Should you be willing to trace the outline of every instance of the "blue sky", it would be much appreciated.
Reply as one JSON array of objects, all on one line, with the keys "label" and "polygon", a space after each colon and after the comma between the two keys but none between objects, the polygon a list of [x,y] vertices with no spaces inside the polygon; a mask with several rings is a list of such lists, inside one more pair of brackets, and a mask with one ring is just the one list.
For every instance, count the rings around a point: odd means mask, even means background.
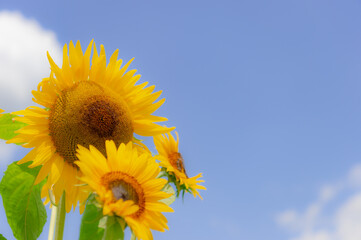
[{"label": "blue sky", "polygon": [[[28,104],[31,97],[18,102],[14,96],[26,96],[17,88],[24,83],[30,86],[22,91],[29,92],[42,77],[46,77],[48,69],[44,47],[59,58],[59,48],[71,40],[79,40],[85,47],[93,38],[96,44],[103,44],[109,56],[116,48],[120,50],[119,56],[126,61],[135,57],[132,67],[138,69],[143,81],[148,81],[162,91],[167,101],[156,113],[169,118],[167,125],[176,126],[181,138],[180,148],[185,158],[188,173],[193,176],[203,171],[208,190],[202,192],[203,201],[189,196],[173,205],[175,213],[167,214],[170,230],[165,233],[154,233],[155,239],[176,239],[312,240],[361,239],[361,218],[351,214],[361,212],[361,123],[361,1],[293,0],[259,1],[96,1],[9,1],[0,3],[0,16],[4,16],[2,27],[7,27],[7,32],[0,37],[0,63],[9,64],[13,51],[8,51],[10,45],[16,43],[15,49],[25,49],[13,59],[27,59],[11,66],[24,66],[13,74],[0,69],[0,85],[3,96],[0,108],[11,111]],[[80,216],[73,214],[67,218],[65,239],[76,239]],[[2,143],[0,147],[7,159],[18,160],[26,153],[18,148],[10,150]],[[0,208],[0,233],[12,240],[12,235],[5,223],[3,208]],[[33,49],[41,49],[37,62],[32,59]],[[34,47],[24,46],[33,38]],[[41,238],[47,239],[47,225]],[[29,28],[33,25],[35,31],[24,34]],[[1,173],[6,169],[5,162],[0,166]],[[40,37],[29,37],[32,32]]]}]

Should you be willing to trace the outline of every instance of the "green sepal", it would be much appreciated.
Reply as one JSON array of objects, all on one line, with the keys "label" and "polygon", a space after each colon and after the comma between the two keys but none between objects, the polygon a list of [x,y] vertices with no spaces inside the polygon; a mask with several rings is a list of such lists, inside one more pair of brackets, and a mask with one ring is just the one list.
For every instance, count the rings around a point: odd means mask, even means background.
[{"label": "green sepal", "polygon": [[16,162],[9,165],[0,183],[0,193],[3,200],[3,204],[7,218],[7,220],[11,228],[16,239],[34,240],[38,238],[42,231],[47,218],[46,210],[40,196],[42,187],[46,180],[34,186],[34,182],[41,167],[32,168],[28,168],[29,162],[18,166]]},{"label": "green sepal", "polygon": [[192,191],[189,187],[188,189],[185,184],[180,184],[180,182],[177,178],[173,172],[168,172],[167,173],[166,168],[163,167],[159,175],[159,176],[163,177],[167,177],[168,179],[168,186],[171,182],[172,183],[175,185],[176,189],[176,195],[177,199],[181,193],[182,195],[182,199],[184,200],[185,191],[186,192],[191,193],[192,195]]},{"label": "green sepal", "polygon": [[166,168],[162,167],[160,172],[159,173],[156,178],[168,177],[168,172],[167,174]]},{"label": "green sepal", "polygon": [[7,240],[1,233],[0,235],[0,240]]},{"label": "green sepal", "polygon": [[86,204],[85,211],[84,211],[81,223],[80,230],[79,240],[89,240],[87,239],[101,240],[103,236],[104,232],[104,227],[103,229],[100,225],[101,219],[103,218],[102,209],[97,206],[94,194],[91,194],[88,199]]},{"label": "green sepal", "polygon": [[17,117],[17,115],[13,115],[9,113],[1,115],[0,118],[0,139],[7,140],[11,139],[12,138],[17,135],[15,132],[17,130],[27,125],[27,124],[17,121],[13,120],[14,117]]}]

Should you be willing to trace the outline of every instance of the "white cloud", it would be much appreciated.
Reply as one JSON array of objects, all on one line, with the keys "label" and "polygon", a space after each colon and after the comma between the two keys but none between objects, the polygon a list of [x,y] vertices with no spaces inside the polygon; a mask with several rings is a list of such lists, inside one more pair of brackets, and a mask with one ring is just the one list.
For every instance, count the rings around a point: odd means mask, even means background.
[{"label": "white cloud", "polygon": [[[32,99],[31,90],[36,89],[38,84],[42,78],[49,76],[50,70],[46,55],[46,51],[50,51],[49,52],[57,63],[61,58],[61,47],[57,40],[54,32],[42,28],[39,23],[34,20],[25,18],[18,12],[0,11],[0,104],[0,108],[8,112],[23,109],[30,105],[34,105]],[[6,143],[0,139],[0,169],[5,169],[12,159],[18,146],[5,144]]]},{"label": "white cloud", "polygon": [[337,214],[336,219],[337,233],[338,239],[347,240],[361,240],[361,192],[360,192],[349,199],[340,209]]},{"label": "white cloud", "polygon": [[320,232],[307,233],[303,235],[300,237],[292,239],[293,240],[333,240],[333,237],[326,231],[318,231]]},{"label": "white cloud", "polygon": [[23,109],[31,104],[33,105],[31,91],[37,88],[37,84],[45,77],[49,76],[50,70],[46,55],[47,50],[58,64],[61,57],[61,47],[54,32],[42,28],[39,23],[32,19],[27,19],[18,12],[0,11],[0,88],[0,107],[7,112]]},{"label": "white cloud", "polygon": [[[276,217],[276,221],[279,225],[293,233],[294,237],[291,237],[290,240],[361,240],[361,193],[360,189],[361,171],[361,165],[357,165],[352,168],[347,176],[341,181],[335,184],[326,186],[320,190],[318,198],[303,211],[297,211],[293,209],[287,210],[281,213]],[[329,211],[325,212],[324,209],[329,206],[332,201],[336,198],[342,196],[342,193],[351,189],[353,193],[345,200],[339,202],[333,211]]]}]

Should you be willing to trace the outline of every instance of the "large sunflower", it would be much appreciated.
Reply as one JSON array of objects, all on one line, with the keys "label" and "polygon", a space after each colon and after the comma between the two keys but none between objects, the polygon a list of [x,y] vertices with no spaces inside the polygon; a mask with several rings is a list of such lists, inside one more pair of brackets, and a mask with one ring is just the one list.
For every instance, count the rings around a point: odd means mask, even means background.
[{"label": "large sunflower", "polygon": [[[24,143],[24,147],[35,148],[18,163],[33,161],[30,167],[43,165],[35,181],[35,185],[48,176],[42,191],[42,197],[48,197],[49,189],[53,194],[57,203],[64,192],[66,197],[66,212],[70,211],[72,206],[76,207],[77,201],[82,202],[87,198],[86,192],[75,186],[80,184],[79,179],[81,173],[73,162],[77,160],[76,153],[77,144],[86,147],[93,145],[105,155],[105,140],[114,140],[116,144],[132,142],[137,142],[133,136],[134,133],[144,136],[152,136],[162,133],[169,132],[172,128],[161,127],[153,122],[167,121],[166,118],[150,115],[163,104],[165,99],[155,102],[160,95],[161,91],[153,93],[154,86],[146,87],[147,82],[135,86],[141,75],[135,75],[136,69],[126,72],[131,60],[121,68],[122,60],[117,60],[118,50],[113,53],[107,66],[104,48],[101,44],[99,55],[95,46],[92,57],[90,58],[92,50],[93,40],[89,45],[84,54],[78,41],[75,47],[71,41],[69,47],[69,56],[67,44],[63,49],[63,59],[62,68],[58,68],[48,53],[52,73],[40,83],[37,90],[33,92],[35,102],[46,108],[32,107],[13,113],[24,116],[14,118],[29,125],[17,131],[18,135],[7,143]],[[84,206],[80,206],[82,211]]]},{"label": "large sunflower", "polygon": [[113,141],[106,141],[106,152],[107,158],[92,145],[89,149],[79,146],[77,157],[80,160],[75,162],[79,167],[83,174],[81,180],[89,185],[95,192],[98,200],[102,205],[104,215],[115,215],[123,218],[135,234],[137,238],[145,240],[153,239],[150,229],[161,231],[168,229],[167,224],[167,220],[161,212],[173,212],[172,208],[159,201],[160,200],[170,197],[170,194],[161,191],[167,182],[166,179],[156,178],[160,171],[159,166],[151,155],[147,153],[140,154],[131,143],[126,144],[121,144],[118,149]]},{"label": "large sunflower", "polygon": [[191,192],[195,198],[198,195],[202,200],[202,198],[197,189],[205,190],[207,189],[203,186],[197,184],[204,182],[203,180],[197,180],[202,177],[202,172],[193,177],[188,177],[185,169],[184,162],[182,156],[179,152],[178,143],[179,145],[179,137],[176,131],[177,140],[169,133],[166,135],[159,135],[154,137],[154,141],[158,154],[156,157],[160,162],[160,166],[164,167],[169,175],[174,180],[178,190],[180,189]]}]

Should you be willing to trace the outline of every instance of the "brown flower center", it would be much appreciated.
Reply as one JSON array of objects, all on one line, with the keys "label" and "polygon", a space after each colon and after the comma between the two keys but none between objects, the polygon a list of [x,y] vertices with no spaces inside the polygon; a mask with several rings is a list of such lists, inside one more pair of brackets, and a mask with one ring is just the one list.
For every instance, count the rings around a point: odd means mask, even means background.
[{"label": "brown flower center", "polygon": [[128,143],[133,138],[133,127],[129,111],[126,104],[114,93],[110,90],[105,89],[96,83],[88,81],[84,81],[76,84],[71,88],[63,91],[58,97],[54,106],[50,111],[49,124],[50,134],[57,151],[66,161],[72,164],[77,160],[76,155],[76,149],[78,144],[85,147],[94,146],[105,155],[105,140],[113,140],[118,145],[121,143]]},{"label": "brown flower center", "polygon": [[139,210],[133,215],[140,216],[144,212],[145,208],[145,199],[143,190],[141,186],[135,178],[125,173],[118,171],[114,171],[107,173],[101,177],[101,183],[107,190],[111,190],[113,195],[114,201],[115,202],[120,199],[127,200],[131,200],[139,206]]},{"label": "brown flower center", "polygon": [[178,152],[173,152],[168,155],[168,158],[172,166],[181,172],[182,172],[187,176],[184,164],[184,161],[182,155]]},{"label": "brown flower center", "polygon": [[102,99],[97,96],[95,96],[90,99],[90,103],[84,106],[85,111],[82,116],[83,122],[91,132],[101,137],[112,137],[113,133],[119,122],[119,116],[118,116],[110,103]]}]

